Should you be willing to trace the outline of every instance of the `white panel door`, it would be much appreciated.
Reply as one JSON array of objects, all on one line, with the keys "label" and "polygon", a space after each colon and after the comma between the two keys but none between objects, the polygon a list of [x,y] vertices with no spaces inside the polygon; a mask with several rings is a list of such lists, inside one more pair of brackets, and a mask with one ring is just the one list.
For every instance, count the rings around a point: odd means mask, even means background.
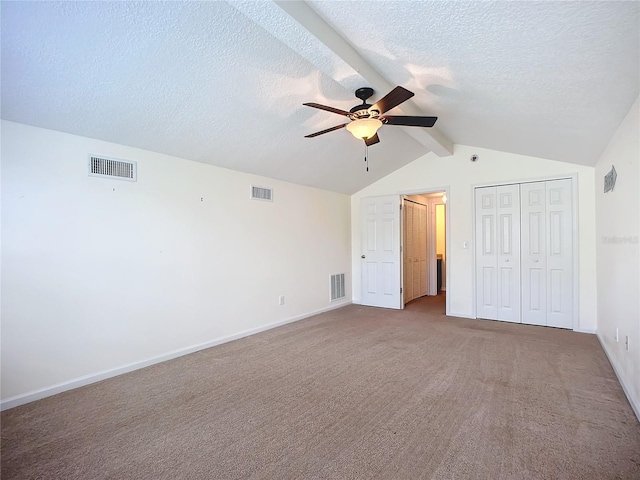
[{"label": "white panel door", "polygon": [[547,326],[573,328],[573,248],[572,195],[570,179],[546,181],[546,207],[547,257],[546,261],[547,271]]},{"label": "white panel door", "polygon": [[520,296],[521,292],[520,279],[520,185],[497,186],[496,193],[497,229],[496,236],[498,241],[497,248],[497,320],[516,322],[521,322]]},{"label": "white panel door", "polygon": [[361,221],[362,239],[361,270],[362,282],[361,301],[363,305],[400,309],[404,307],[400,290],[401,259],[400,238],[400,197],[396,195],[387,196],[363,198],[361,204]]},{"label": "white panel door", "polygon": [[573,224],[572,179],[564,179],[476,189],[476,278],[477,317],[572,329],[573,323],[573,286],[574,282],[573,261]]},{"label": "white panel door", "polygon": [[497,270],[498,260],[497,256],[496,223],[497,218],[496,205],[497,187],[484,187],[475,189],[476,215],[475,214],[476,229],[476,316],[483,319],[498,319],[497,288]]},{"label": "white panel door", "polygon": [[537,325],[547,325],[547,270],[546,261],[547,257],[546,220],[546,182],[534,182],[521,185],[521,257],[522,279],[522,322]]}]

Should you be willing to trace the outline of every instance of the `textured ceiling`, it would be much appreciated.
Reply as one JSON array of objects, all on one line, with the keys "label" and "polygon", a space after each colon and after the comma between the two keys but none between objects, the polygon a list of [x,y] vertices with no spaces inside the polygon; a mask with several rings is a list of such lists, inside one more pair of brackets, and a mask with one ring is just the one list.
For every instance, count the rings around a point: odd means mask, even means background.
[{"label": "textured ceiling", "polygon": [[[637,96],[640,83],[640,23],[639,2],[308,2],[324,20],[295,13],[290,5],[265,2],[2,2],[2,118],[9,120],[138,147],[237,170],[350,194],[432,150],[442,156],[451,142],[583,164],[593,165]],[[439,116],[435,130],[384,126],[380,131],[381,143],[370,148],[370,172],[364,171],[364,146],[343,129],[309,140],[303,135],[345,122],[340,116],[302,106],[303,102],[318,102],[347,110],[358,102],[352,91],[369,84],[377,90],[374,100],[385,94],[387,86],[402,85],[417,94],[396,112]]]}]

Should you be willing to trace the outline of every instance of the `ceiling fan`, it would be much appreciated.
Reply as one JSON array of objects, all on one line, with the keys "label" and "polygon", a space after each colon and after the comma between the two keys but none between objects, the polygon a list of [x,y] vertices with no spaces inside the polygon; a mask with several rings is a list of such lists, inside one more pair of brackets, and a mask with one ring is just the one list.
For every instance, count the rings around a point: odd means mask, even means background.
[{"label": "ceiling fan", "polygon": [[344,127],[357,138],[364,140],[367,146],[374,145],[380,141],[376,131],[384,124],[402,126],[433,127],[438,117],[418,116],[401,116],[385,115],[386,112],[399,105],[412,97],[414,93],[398,85],[374,105],[369,104],[365,101],[375,93],[372,88],[367,87],[356,89],[355,96],[364,102],[347,111],[315,103],[304,103],[303,105],[346,116],[351,121],[343,124],[311,134],[305,136],[305,138],[312,138]]}]

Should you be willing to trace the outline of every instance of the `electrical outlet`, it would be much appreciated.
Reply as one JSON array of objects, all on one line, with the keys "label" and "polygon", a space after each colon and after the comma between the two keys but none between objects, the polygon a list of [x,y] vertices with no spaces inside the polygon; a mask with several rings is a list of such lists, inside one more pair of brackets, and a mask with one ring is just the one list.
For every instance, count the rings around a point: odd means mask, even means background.
[{"label": "electrical outlet", "polygon": [[626,335],[625,346],[627,353],[629,350],[629,337],[630,336]]},{"label": "electrical outlet", "polygon": [[619,331],[618,327],[616,327],[615,334],[615,341],[618,342],[619,342]]},{"label": "electrical outlet", "polygon": [[280,295],[279,298],[279,305],[284,305],[285,301],[285,299],[284,295]]}]

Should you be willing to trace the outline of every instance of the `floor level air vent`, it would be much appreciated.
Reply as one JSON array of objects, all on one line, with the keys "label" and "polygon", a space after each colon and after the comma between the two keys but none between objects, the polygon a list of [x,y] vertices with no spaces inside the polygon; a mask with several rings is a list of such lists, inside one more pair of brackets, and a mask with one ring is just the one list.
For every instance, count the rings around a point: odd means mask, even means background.
[{"label": "floor level air vent", "polygon": [[273,189],[267,188],[251,185],[251,199],[269,201],[273,201]]},{"label": "floor level air vent", "polygon": [[132,181],[137,181],[137,163],[134,161],[130,161],[114,159],[89,155],[89,175],[103,177]]},{"label": "floor level air vent", "polygon": [[331,302],[345,297],[345,274],[338,274],[334,275],[331,275]]}]

